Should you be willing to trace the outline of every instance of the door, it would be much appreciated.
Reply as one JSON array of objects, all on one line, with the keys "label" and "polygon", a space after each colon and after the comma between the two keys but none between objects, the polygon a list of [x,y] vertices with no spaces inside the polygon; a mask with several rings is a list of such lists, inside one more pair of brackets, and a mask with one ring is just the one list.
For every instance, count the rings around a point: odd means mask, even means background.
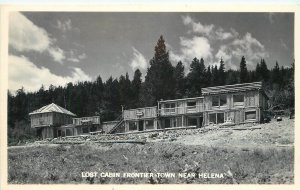
[{"label": "door", "polygon": [[144,130],[144,126],[142,125],[144,125],[144,121],[142,119],[140,122],[139,120],[139,125],[138,129],[139,131],[143,131]]}]

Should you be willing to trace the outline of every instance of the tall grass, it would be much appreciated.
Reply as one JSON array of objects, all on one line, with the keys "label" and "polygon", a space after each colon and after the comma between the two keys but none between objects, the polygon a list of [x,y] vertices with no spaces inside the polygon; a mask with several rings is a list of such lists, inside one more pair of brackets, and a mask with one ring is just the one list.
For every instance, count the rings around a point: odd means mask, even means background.
[{"label": "tall grass", "polygon": [[[15,184],[39,184],[58,183],[69,184],[74,183],[105,184],[112,183],[116,184],[133,183],[143,184],[148,183],[210,183],[221,184],[234,182],[251,184],[256,183],[293,183],[294,157],[294,152],[293,148],[269,148],[249,150],[195,146],[185,146],[180,144],[162,143],[150,143],[145,145],[122,144],[106,145],[61,145],[53,147],[48,146],[19,148],[17,149],[9,149],[8,166],[8,182]],[[226,173],[231,172],[233,176],[227,175],[223,178],[208,179],[204,178],[140,178],[82,178],[80,173],[84,171],[111,172],[173,172],[177,173],[182,172],[205,173]]]}]

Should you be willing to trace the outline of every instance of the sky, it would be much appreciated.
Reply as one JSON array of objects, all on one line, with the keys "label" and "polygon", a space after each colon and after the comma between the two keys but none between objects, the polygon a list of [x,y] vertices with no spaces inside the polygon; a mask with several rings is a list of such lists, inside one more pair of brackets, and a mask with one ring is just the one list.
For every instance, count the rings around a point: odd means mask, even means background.
[{"label": "sky", "polygon": [[164,37],[170,57],[170,61],[175,66],[179,60],[183,62],[187,73],[191,62],[194,57],[203,58],[206,66],[219,64],[221,57],[225,63],[225,69],[238,69],[241,57],[245,56],[249,70],[254,69],[256,65],[263,57],[266,61],[268,68],[273,68],[277,60],[280,66],[289,67],[294,61],[294,13],[288,13],[195,13],[182,12],[172,13],[155,13],[147,12],[139,13],[121,12],[117,13],[109,12],[11,12],[9,16],[9,46],[8,81],[9,89],[13,92],[22,87],[28,92],[37,91],[43,84],[46,89],[50,84],[56,86],[65,86],[67,82],[92,81],[99,75],[104,82],[111,76],[115,78],[128,72],[131,79],[136,68],[141,69],[144,78],[150,61],[154,54],[154,48],[161,34]]}]

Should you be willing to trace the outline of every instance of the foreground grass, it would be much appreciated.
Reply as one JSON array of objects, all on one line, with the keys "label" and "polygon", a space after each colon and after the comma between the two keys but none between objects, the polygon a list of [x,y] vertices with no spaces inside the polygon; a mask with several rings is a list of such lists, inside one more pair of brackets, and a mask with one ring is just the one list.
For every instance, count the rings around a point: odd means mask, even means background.
[{"label": "foreground grass", "polygon": [[[59,183],[64,184],[78,183],[113,184],[136,183],[140,184],[153,183],[165,183],[169,184],[178,183],[216,183],[224,184],[236,182],[249,184],[258,183],[270,183],[274,184],[289,183],[293,183],[294,179],[294,148],[286,148],[240,149],[218,148],[211,147],[187,145],[172,143],[149,143],[144,145],[128,144],[98,145],[93,144],[77,145],[67,146],[69,145],[51,146],[27,147],[8,150],[8,182],[14,184],[55,184]],[[231,172],[234,176],[226,176],[222,178],[207,179],[207,178],[102,178],[82,178],[80,173],[84,171],[109,172],[173,172],[177,173],[181,172],[206,173],[226,173]]]}]

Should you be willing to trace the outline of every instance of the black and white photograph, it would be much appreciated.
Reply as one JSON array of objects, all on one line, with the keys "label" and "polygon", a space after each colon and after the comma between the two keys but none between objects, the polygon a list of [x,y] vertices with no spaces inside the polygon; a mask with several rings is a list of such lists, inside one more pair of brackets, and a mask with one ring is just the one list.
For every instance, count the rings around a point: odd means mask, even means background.
[{"label": "black and white photograph", "polygon": [[8,11],[8,43],[7,130],[7,183],[12,185],[39,184],[84,184],[88,185],[119,184],[161,184],[295,184],[294,172],[295,104],[295,50],[295,13],[290,11],[272,12],[219,12],[187,11],[181,12],[87,11]]}]

